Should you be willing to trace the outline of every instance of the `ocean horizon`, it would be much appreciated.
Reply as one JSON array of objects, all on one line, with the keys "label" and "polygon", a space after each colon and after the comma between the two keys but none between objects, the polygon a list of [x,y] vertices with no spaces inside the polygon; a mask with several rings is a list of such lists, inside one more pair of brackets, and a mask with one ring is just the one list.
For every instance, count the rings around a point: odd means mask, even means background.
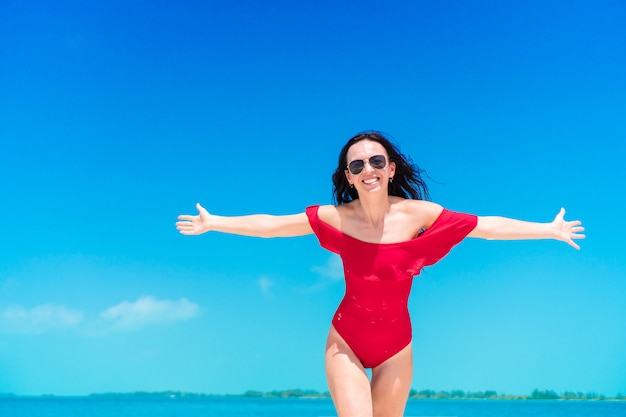
[{"label": "ocean horizon", "polygon": [[[325,391],[294,389],[262,391],[251,390],[241,393],[220,394],[172,390],[160,391],[143,391],[109,392],[92,393],[84,395],[62,395],[56,394],[24,395],[0,392],[0,398],[91,398],[154,399],[173,399],[177,398],[188,399],[215,398],[330,398],[330,393]],[[437,391],[429,389],[418,390],[412,389],[409,395],[409,399],[460,400],[542,400],[617,401],[626,401],[626,396],[619,392],[614,397],[591,391],[586,393],[581,391],[576,392],[566,390],[559,394],[555,390],[546,389],[542,390],[534,389],[530,395],[520,394],[507,394],[493,390],[476,391],[450,390],[443,390]]]},{"label": "ocean horizon", "polygon": [[[331,398],[265,398],[238,396],[222,396],[190,398],[174,397],[170,398],[94,397],[58,397],[54,396],[28,397],[0,397],[0,416],[7,417],[170,417],[204,417],[209,416],[232,417],[329,417],[337,416]],[[614,400],[537,400],[527,401],[523,400],[455,399],[409,399],[404,417],[446,416],[451,417],[582,417],[622,417],[626,415],[626,401]]]}]

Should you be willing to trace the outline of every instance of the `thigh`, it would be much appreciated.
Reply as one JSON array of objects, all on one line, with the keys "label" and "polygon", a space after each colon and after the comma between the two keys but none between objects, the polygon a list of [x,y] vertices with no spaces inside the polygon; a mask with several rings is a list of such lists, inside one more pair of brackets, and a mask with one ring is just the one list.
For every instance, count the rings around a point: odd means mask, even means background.
[{"label": "thigh", "polygon": [[374,417],[402,417],[411,388],[413,368],[412,353],[412,344],[410,344],[401,351],[372,370],[371,390],[372,394],[373,413]]},{"label": "thigh", "polygon": [[348,345],[331,325],[326,346],[325,363],[328,386],[339,417],[367,417],[372,416],[372,402],[370,382],[365,370],[360,361]]}]

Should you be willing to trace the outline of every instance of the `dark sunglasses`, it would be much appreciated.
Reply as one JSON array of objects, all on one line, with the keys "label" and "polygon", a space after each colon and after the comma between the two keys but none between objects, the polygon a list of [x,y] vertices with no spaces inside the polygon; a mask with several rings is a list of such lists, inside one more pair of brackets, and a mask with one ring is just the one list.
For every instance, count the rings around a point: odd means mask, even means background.
[{"label": "dark sunglasses", "polygon": [[[372,168],[377,169],[383,169],[386,165],[386,159],[384,155],[375,155],[369,158],[369,163]],[[361,173],[365,166],[365,160],[355,160],[350,162],[347,167],[352,175],[357,175]]]}]

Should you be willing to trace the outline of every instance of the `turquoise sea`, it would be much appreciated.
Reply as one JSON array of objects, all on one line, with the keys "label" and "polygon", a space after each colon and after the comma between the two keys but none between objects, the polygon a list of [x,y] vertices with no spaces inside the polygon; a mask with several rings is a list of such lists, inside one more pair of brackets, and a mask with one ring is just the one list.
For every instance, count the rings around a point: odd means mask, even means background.
[{"label": "turquoise sea", "polygon": [[[170,399],[126,399],[62,398],[0,398],[0,416],[5,417],[203,417],[211,416],[230,417],[327,417],[336,416],[331,399],[286,399],[264,398],[234,398]],[[436,416],[457,417],[626,417],[626,401],[542,401],[450,400],[409,400],[405,417],[432,417]]]}]

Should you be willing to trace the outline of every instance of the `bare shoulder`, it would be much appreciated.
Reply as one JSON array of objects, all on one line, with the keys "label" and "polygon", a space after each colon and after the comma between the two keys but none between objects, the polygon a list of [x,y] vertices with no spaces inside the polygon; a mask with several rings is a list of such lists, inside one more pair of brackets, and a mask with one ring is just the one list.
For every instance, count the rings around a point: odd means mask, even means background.
[{"label": "bare shoulder", "polygon": [[318,209],[318,216],[320,220],[329,225],[333,227],[338,229],[341,222],[341,216],[340,212],[344,209],[343,205],[339,206],[329,205],[321,205]]},{"label": "bare shoulder", "polygon": [[443,211],[443,207],[439,204],[428,201],[420,200],[400,199],[394,202],[394,206],[396,206],[398,211],[404,215],[410,217],[413,223],[422,225],[422,227],[427,228],[431,226]]}]

